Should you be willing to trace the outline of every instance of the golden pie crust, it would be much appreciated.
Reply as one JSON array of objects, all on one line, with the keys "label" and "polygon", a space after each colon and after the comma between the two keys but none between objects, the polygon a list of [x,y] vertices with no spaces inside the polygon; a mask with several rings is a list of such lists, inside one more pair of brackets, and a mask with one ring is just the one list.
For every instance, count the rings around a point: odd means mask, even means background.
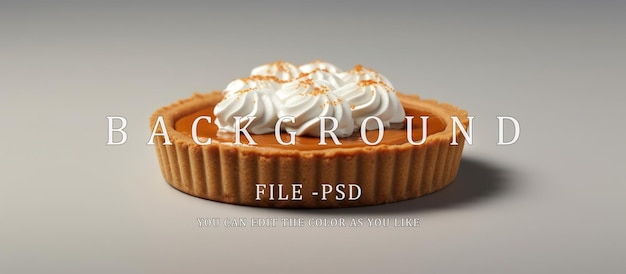
[{"label": "golden pie crust", "polygon": [[[438,117],[443,124],[441,131],[429,134],[424,144],[414,145],[407,142],[396,144],[381,144],[373,146],[321,148],[305,150],[263,147],[261,142],[257,146],[239,145],[215,140],[209,145],[197,145],[188,134],[176,130],[175,123],[181,118],[213,106],[222,100],[222,92],[217,91],[204,94],[195,94],[191,97],[158,109],[151,117],[150,126],[154,127],[158,116],[162,116],[171,144],[164,146],[164,136],[155,136],[154,141],[160,167],[165,180],[173,187],[185,193],[210,200],[234,204],[263,207],[310,208],[331,208],[373,205],[390,203],[415,198],[444,188],[456,177],[460,162],[465,138],[458,129],[455,133],[458,145],[451,145],[453,133],[451,116],[457,116],[466,129],[469,123],[467,112],[451,105],[430,100],[423,100],[414,95],[397,94],[403,106],[415,108]],[[322,184],[331,184],[334,190],[337,184],[356,184],[363,190],[358,200],[337,200],[332,192],[326,201],[311,193],[322,192]],[[292,184],[302,184],[301,194],[302,200],[271,200],[266,197],[270,188],[265,188],[263,199],[257,200],[257,184],[283,184],[284,193],[291,195]],[[417,114],[414,120],[420,120]],[[159,126],[157,132],[162,133]]]}]

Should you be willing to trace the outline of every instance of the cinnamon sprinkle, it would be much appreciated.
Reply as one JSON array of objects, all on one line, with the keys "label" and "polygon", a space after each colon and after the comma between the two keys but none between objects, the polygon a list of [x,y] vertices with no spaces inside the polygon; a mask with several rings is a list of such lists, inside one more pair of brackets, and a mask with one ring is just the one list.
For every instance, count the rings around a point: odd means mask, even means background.
[{"label": "cinnamon sprinkle", "polygon": [[325,86],[315,87],[312,89],[314,90],[307,93],[314,96],[320,95],[323,95],[330,91],[329,87],[324,85]]},{"label": "cinnamon sprinkle", "polygon": [[358,85],[361,87],[363,87],[372,85],[381,83],[381,81],[377,81],[369,79],[365,80],[362,80],[358,82]]},{"label": "cinnamon sprinkle", "polygon": [[[357,86],[364,87],[369,86],[377,84],[381,85],[387,92],[396,92],[395,89],[394,89],[381,80],[378,81],[370,79],[366,79],[368,80],[362,80],[357,83],[359,85]],[[377,73],[376,77],[380,79],[379,75]],[[373,90],[372,93],[373,95]]]},{"label": "cinnamon sprinkle", "polygon": [[308,78],[306,79],[300,80],[298,83],[297,88],[305,88],[314,85],[313,80]]},{"label": "cinnamon sprinkle", "polygon": [[363,71],[363,67],[362,64],[357,64],[357,66],[356,64],[352,70],[354,72],[358,72]]},{"label": "cinnamon sprinkle", "polygon": [[247,83],[248,83],[251,81],[263,81],[274,82],[282,84],[290,81],[286,80],[281,80],[277,77],[272,75],[250,75],[252,76],[242,78],[238,78],[241,80]]},{"label": "cinnamon sprinkle", "polygon": [[318,68],[316,68],[311,71],[307,73],[303,72],[301,72],[297,78],[298,79],[306,77],[312,74],[320,71],[330,73],[328,69]]},{"label": "cinnamon sprinkle", "polygon": [[271,69],[275,67],[278,71],[283,72],[288,74],[290,79],[294,79],[294,77],[298,75],[292,75],[292,71],[291,71],[286,68],[290,65],[292,66],[294,65],[288,62],[284,62],[280,60],[277,61],[272,63],[270,63],[266,65],[267,67],[266,72],[267,74],[271,74]]},{"label": "cinnamon sprinkle", "polygon": [[237,95],[241,95],[255,89],[259,89],[256,87],[254,88],[248,88],[241,90],[237,91],[236,93]]}]

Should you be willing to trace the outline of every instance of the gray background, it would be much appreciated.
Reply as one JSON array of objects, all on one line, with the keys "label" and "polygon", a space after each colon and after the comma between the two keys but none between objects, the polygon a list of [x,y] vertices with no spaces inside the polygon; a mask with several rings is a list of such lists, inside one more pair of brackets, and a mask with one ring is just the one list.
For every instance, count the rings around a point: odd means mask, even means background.
[{"label": "gray background", "polygon": [[[226,3],[125,1],[102,3],[79,1],[5,2],[0,3],[0,171],[0,273],[110,273],[239,272],[319,272],[534,273],[616,273],[625,271],[626,237],[624,169],[623,114],[626,68],[626,4],[622,1],[437,1],[417,3],[308,1],[302,4],[274,1],[270,3]],[[246,75],[252,67],[280,59],[298,64],[321,58],[346,69],[360,62],[388,76],[398,90],[463,106],[474,117],[474,145],[466,147],[457,180],[444,190],[419,199],[383,206],[337,210],[275,210],[228,205],[191,197],[169,187],[161,177],[153,147],[145,144],[150,134],[148,118],[155,109],[198,92],[223,89],[230,80]],[[196,218],[222,218],[420,218],[420,228],[287,228],[200,228]],[[521,122],[521,139],[512,146],[497,146],[497,115],[512,115]],[[128,118],[128,142],[121,146],[106,146],[107,116],[120,115]]]}]

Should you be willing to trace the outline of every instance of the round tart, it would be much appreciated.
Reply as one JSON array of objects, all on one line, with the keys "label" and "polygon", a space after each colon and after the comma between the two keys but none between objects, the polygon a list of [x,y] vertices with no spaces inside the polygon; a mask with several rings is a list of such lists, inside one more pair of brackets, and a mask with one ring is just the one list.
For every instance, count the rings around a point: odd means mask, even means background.
[{"label": "round tart", "polygon": [[[319,145],[320,137],[308,136],[295,136],[295,145],[280,144],[274,134],[252,134],[255,145],[248,144],[246,138],[241,138],[243,144],[235,144],[235,134],[222,131],[215,122],[218,118],[214,113],[214,109],[224,98],[224,92],[216,91],[204,94],[195,94],[191,97],[158,109],[151,117],[151,125],[156,131],[154,141],[161,170],[166,181],[175,188],[185,193],[210,200],[234,204],[264,207],[315,208],[335,208],[384,204],[415,198],[441,189],[451,183],[457,174],[465,139],[461,131],[453,132],[453,117],[457,117],[465,129],[468,125],[467,112],[451,105],[396,92],[406,116],[413,116],[411,135],[415,143],[422,139],[423,126],[421,116],[427,116],[427,136],[424,142],[418,145],[407,140],[407,124],[395,129],[385,128],[382,132],[382,140],[375,145],[367,144],[362,138],[367,138],[371,143],[379,137],[379,130],[369,130],[363,137],[358,129],[350,137],[339,138],[341,145],[334,144],[330,138],[327,145]],[[198,121],[195,129],[197,140],[193,139],[193,123],[199,116],[210,117]],[[283,131],[279,137],[285,141],[291,137]],[[156,125],[159,117],[163,119],[164,129]],[[454,135],[458,145],[451,145]],[[165,133],[172,144],[166,144]]]},{"label": "round tart", "polygon": [[[355,140],[342,140],[342,147],[330,144],[324,147],[318,146],[319,138],[298,136],[299,142],[294,146],[279,146],[272,135],[253,135],[257,145],[234,145],[231,136],[218,137],[217,125],[206,123],[198,123],[198,136],[212,137],[212,144],[200,145],[195,143],[191,135],[191,123],[198,116],[211,114],[212,108],[222,100],[222,92],[198,94],[157,110],[151,118],[151,126],[155,125],[158,116],[162,116],[170,140],[173,145],[164,145],[165,136],[156,136],[154,141],[162,173],[166,181],[176,189],[194,196],[227,203],[266,207],[306,207],[311,208],[359,206],[389,203],[418,197],[438,190],[446,186],[455,178],[460,162],[465,137],[459,132],[455,133],[459,145],[450,145],[453,136],[451,116],[457,116],[464,125],[468,124],[467,113],[451,105],[423,100],[416,96],[398,94],[408,116],[414,116],[414,139],[421,140],[421,115],[429,115],[427,140],[419,146],[407,143],[405,129],[387,130],[380,145],[370,146]],[[256,201],[258,183],[278,185],[282,184],[283,194],[292,194],[292,184],[302,184],[302,200],[283,200],[264,198]],[[333,195],[324,200],[312,193],[323,191],[322,184],[331,184],[335,190],[337,184],[359,184],[362,195],[356,200],[335,200]]]}]

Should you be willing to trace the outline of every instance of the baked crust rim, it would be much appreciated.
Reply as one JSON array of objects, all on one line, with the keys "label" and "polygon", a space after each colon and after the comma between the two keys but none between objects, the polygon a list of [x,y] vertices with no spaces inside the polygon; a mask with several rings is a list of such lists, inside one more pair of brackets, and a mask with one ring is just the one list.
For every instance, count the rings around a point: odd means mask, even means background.
[{"label": "baked crust rim", "polygon": [[[156,136],[154,141],[161,171],[167,183],[184,193],[211,200],[233,204],[263,207],[313,208],[337,208],[383,204],[415,198],[444,188],[456,177],[465,140],[461,132],[455,133],[459,145],[450,145],[452,134],[451,122],[445,118],[446,126],[442,131],[429,135],[423,145],[413,145],[408,143],[345,148],[327,148],[319,150],[265,149],[258,146],[238,145],[215,142],[205,145],[196,144],[192,138],[174,128],[176,120],[222,99],[220,91],[203,94],[194,93],[190,98],[177,101],[154,112],[150,120],[153,128],[158,117],[162,115],[171,145],[164,145],[164,136]],[[431,100],[421,100],[419,96],[398,94],[402,104],[416,102],[428,108],[427,111],[439,116],[457,116],[466,129],[469,123],[467,112],[451,105]],[[258,201],[255,184],[281,184],[288,189],[294,184],[302,184],[303,200],[270,200],[264,197]],[[321,189],[323,184],[329,184],[334,187],[343,183],[357,184],[362,190],[363,195],[357,200],[322,200],[309,194]],[[156,131],[162,133],[158,127]]]}]

